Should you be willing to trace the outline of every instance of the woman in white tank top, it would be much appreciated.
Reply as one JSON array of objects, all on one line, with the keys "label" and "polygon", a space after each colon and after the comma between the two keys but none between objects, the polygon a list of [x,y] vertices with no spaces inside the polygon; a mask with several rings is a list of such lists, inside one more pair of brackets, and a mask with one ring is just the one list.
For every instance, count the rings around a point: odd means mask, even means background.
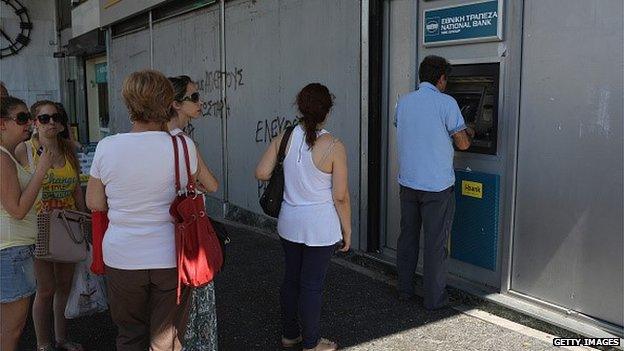
[{"label": "woman in white tank top", "polygon": [[[331,256],[335,250],[348,251],[351,243],[351,224],[350,201],[348,190],[346,153],[344,145],[322,128],[333,105],[333,96],[326,87],[318,83],[312,83],[303,88],[297,96],[297,106],[302,116],[299,125],[295,127],[288,141],[284,163],[285,188],[283,201],[278,220],[278,229],[285,255],[285,275],[280,294],[282,321],[282,346],[293,347],[301,343],[304,350],[337,350],[337,343],[320,338],[319,324],[322,290],[326,272]],[[283,132],[271,142],[256,169],[256,179],[269,180],[276,164],[278,149],[283,136]]]},{"label": "woman in white tank top", "polygon": [[[188,350],[195,350],[210,351],[217,350],[218,343],[217,332],[217,320],[214,281],[204,286],[191,289],[190,304],[187,324],[183,339],[184,348]],[[183,133],[194,139],[193,137],[191,120],[202,116],[202,106],[203,102],[200,97],[196,83],[188,76],[168,77],[174,89],[175,96],[171,107],[175,113],[168,124],[169,134],[176,135]],[[198,165],[198,171],[196,175],[199,187],[206,192],[212,193],[218,190],[218,181],[204,162],[198,149],[197,153]]]}]

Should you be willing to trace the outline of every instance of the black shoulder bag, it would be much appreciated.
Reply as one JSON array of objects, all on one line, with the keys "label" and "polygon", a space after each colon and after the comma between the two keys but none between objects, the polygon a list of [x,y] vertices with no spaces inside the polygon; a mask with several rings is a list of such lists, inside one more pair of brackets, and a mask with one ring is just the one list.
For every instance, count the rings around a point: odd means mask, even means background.
[{"label": "black shoulder bag", "polygon": [[285,150],[292,132],[295,126],[291,126],[286,129],[281,141],[277,157],[277,161],[268,184],[264,192],[259,201],[264,213],[270,216],[276,218],[278,217],[283,199],[284,187],[284,176],[283,163],[285,156]]}]

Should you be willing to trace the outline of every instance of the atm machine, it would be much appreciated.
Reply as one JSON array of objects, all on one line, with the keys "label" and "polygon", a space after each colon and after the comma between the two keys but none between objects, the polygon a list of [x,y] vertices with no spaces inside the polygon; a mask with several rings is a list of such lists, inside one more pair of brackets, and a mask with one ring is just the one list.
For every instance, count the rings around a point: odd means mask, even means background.
[{"label": "atm machine", "polygon": [[[466,124],[475,130],[476,134],[469,149],[464,151],[458,150],[454,153],[456,210],[450,242],[449,272],[455,276],[495,291],[504,286],[507,273],[506,262],[510,216],[509,205],[511,198],[509,187],[512,141],[515,126],[513,96],[510,104],[503,100],[503,91],[509,90],[510,79],[505,79],[510,71],[509,43],[503,36],[503,27],[510,25],[503,11],[504,0],[485,0],[476,2],[463,0],[432,1],[420,0],[415,2],[385,1],[387,20],[385,34],[389,41],[384,50],[387,62],[383,77],[386,91],[383,100],[388,122],[394,114],[393,107],[400,96],[418,87],[418,65],[427,55],[437,55],[446,58],[452,66],[445,93],[451,95],[458,103]],[[385,158],[380,162],[386,165],[384,176],[385,194],[382,203],[385,208],[384,234],[380,240],[380,254],[394,259],[400,227],[399,187],[396,181],[399,169],[396,154],[396,134],[389,122],[382,134],[387,136]],[[492,20],[474,23],[473,19],[486,17]]]},{"label": "atm machine", "polygon": [[450,241],[451,258],[455,260],[456,270],[471,270],[473,274],[480,270],[484,272],[483,277],[487,282],[486,276],[491,275],[495,279],[495,273],[497,268],[500,239],[500,175],[479,165],[485,161],[497,161],[499,134],[498,124],[500,63],[455,64],[448,78],[446,93],[454,97],[459,106],[466,125],[474,129],[475,135],[470,148],[464,151],[457,150],[455,159],[456,173],[456,213]]}]

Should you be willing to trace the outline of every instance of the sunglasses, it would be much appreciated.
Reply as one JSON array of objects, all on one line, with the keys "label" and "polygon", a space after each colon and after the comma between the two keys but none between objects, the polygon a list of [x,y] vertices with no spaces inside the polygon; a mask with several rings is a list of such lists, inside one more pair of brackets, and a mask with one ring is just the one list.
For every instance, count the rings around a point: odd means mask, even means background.
[{"label": "sunglasses", "polygon": [[65,119],[62,115],[58,113],[53,113],[55,114],[46,114],[38,115],[37,117],[38,121],[42,124],[48,124],[52,118],[56,123],[66,123]]},{"label": "sunglasses", "polygon": [[195,92],[189,96],[186,96],[179,100],[178,100],[179,102],[190,101],[194,103],[196,103],[199,101],[200,97],[200,96],[199,92]]},{"label": "sunglasses", "polygon": [[15,121],[17,125],[25,125],[27,124],[31,121],[31,117],[30,113],[26,112],[20,112],[16,114],[14,118],[10,118]]}]

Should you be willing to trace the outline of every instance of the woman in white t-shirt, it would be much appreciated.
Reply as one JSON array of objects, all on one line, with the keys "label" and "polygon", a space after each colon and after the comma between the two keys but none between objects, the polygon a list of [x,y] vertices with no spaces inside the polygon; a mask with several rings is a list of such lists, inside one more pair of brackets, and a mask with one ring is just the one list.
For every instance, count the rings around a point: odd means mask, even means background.
[{"label": "woman in white t-shirt", "polygon": [[[206,351],[217,350],[218,343],[217,336],[217,318],[216,314],[214,284],[211,282],[205,286],[191,289],[188,324],[183,339],[183,344],[186,350],[199,350]],[[167,126],[172,135],[189,132],[192,139],[192,127],[190,120],[202,117],[202,103],[196,84],[189,76],[168,77],[174,89],[175,96],[172,105],[173,116]],[[218,182],[198,152],[198,171],[196,177],[200,188],[207,192],[215,192],[218,188]]]},{"label": "woman in white t-shirt", "polygon": [[[181,335],[177,332],[185,327],[184,305],[176,306],[177,277],[174,226],[169,211],[175,196],[174,148],[166,125],[171,117],[171,106],[175,95],[171,83],[159,71],[145,70],[130,74],[123,83],[122,95],[133,124],[131,132],[106,137],[98,143],[90,173],[91,177],[87,187],[87,206],[93,210],[107,211],[110,222],[103,241],[103,256],[106,270],[112,319],[118,327],[117,350],[182,350]],[[189,137],[187,141],[192,173],[196,175],[198,162],[195,146]],[[178,166],[182,175],[186,172],[181,162]],[[186,186],[186,177],[181,177],[182,187]],[[188,291],[184,291],[183,301],[187,300]]]}]

